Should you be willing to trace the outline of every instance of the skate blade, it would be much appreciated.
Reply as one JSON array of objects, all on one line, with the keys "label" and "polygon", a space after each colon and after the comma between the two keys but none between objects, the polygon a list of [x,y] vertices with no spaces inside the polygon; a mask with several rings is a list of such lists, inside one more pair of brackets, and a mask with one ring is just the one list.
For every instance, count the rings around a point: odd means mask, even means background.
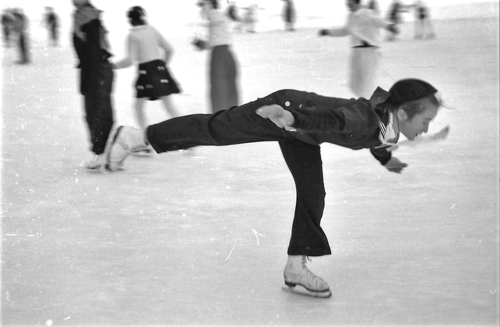
[{"label": "skate blade", "polygon": [[283,286],[282,289],[283,291],[296,294],[320,298],[329,298],[332,296],[332,292],[330,290],[322,292],[316,292],[310,291],[306,289],[302,286],[301,285],[298,285],[294,286]]}]

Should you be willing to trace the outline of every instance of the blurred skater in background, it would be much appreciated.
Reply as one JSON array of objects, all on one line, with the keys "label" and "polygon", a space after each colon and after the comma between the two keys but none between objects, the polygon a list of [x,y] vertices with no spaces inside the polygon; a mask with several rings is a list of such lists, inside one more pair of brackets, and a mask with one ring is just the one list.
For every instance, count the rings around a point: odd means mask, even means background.
[{"label": "blurred skater in background", "polygon": [[283,0],[284,2],[283,15],[283,19],[285,23],[285,30],[290,31],[295,31],[296,13],[295,5],[293,0]]},{"label": "blurred skater in background", "polygon": [[15,18],[11,9],[4,9],[2,13],[2,17],[1,19],[3,38],[3,43],[5,47],[11,47],[12,32]]},{"label": "blurred skater in background", "polygon": [[[132,149],[149,144],[159,153],[199,146],[225,146],[256,142],[278,142],[284,159],[290,170],[296,186],[296,203],[290,240],[287,252],[288,258],[283,272],[285,284],[295,291],[317,297],[328,297],[332,294],[326,281],[312,273],[306,266],[308,257],[330,255],[331,251],[327,237],[320,225],[325,205],[325,192],[320,144],[329,143],[355,150],[368,149],[375,159],[390,172],[401,173],[407,165],[392,155],[388,148],[396,145],[401,134],[412,140],[422,133],[427,133],[430,123],[437,115],[441,103],[434,87],[425,81],[414,79],[407,79],[396,82],[387,92],[378,87],[370,100],[360,98],[356,100],[321,96],[314,93],[295,90],[280,90],[249,103],[213,114],[198,114],[175,118],[150,126],[144,131],[125,126],[118,127],[109,151],[109,166],[112,171],[122,168]],[[390,205],[391,200],[381,197],[381,205]],[[269,205],[283,199],[270,199]]]},{"label": "blurred skater in background", "polygon": [[243,31],[242,20],[240,16],[238,7],[234,1],[230,1],[227,8],[227,15],[231,20],[233,23],[233,30],[238,31],[236,32],[241,32]]},{"label": "blurred skater in background", "polygon": [[100,18],[101,11],[96,8],[87,0],[72,0],[76,9],[73,16],[74,23],[73,32],[73,46],[79,62],[77,67],[80,71],[80,92],[83,96],[84,100],[85,116],[89,132],[89,136],[93,158],[86,164],[86,168],[101,172],[105,171],[105,155],[106,145],[114,122],[111,95],[114,74],[109,60],[111,55],[105,29]]},{"label": "blurred skater in background", "polygon": [[407,11],[404,5],[398,0],[393,0],[390,6],[388,14],[388,20],[393,23],[394,27],[394,29],[390,30],[388,35],[387,38],[388,41],[392,41],[396,39],[396,38],[399,33],[399,26],[402,22],[402,20],[401,13]]},{"label": "blurred skater in background", "polygon": [[355,96],[368,98],[378,83],[377,80],[380,57],[379,49],[381,41],[380,29],[386,29],[393,30],[395,27],[394,23],[386,21],[372,10],[361,6],[359,0],[348,0],[347,5],[350,11],[345,27],[329,29],[323,29],[319,31],[319,36],[326,36],[339,37],[350,36],[352,49],[351,53],[350,62],[349,78],[348,82],[350,90],[354,93]]},{"label": "blurred skater in background", "polygon": [[252,33],[256,33],[256,26],[258,19],[258,10],[259,8],[257,4],[253,3],[242,9],[244,9],[244,10],[242,22],[242,31],[245,32]]},{"label": "blurred skater in background", "polygon": [[202,14],[208,21],[208,42],[207,46],[210,50],[209,59],[209,89],[211,112],[227,109],[239,105],[239,96],[237,83],[238,75],[238,65],[231,47],[232,42],[231,27],[231,21],[227,14],[221,10],[218,0],[201,0],[197,3],[202,9]]},{"label": "blurred skater in background", "polygon": [[14,19],[12,30],[17,36],[17,42],[19,53],[19,60],[15,63],[24,65],[29,64],[31,60],[28,34],[29,28],[29,24],[28,17],[24,14],[23,9],[17,8],[12,11]]},{"label": "blurred skater in background", "polygon": [[145,102],[160,99],[167,113],[171,117],[175,117],[179,115],[175,106],[171,98],[171,94],[177,94],[181,92],[177,83],[171,75],[168,67],[174,52],[173,48],[170,44],[157,29],[147,23],[145,10],[139,6],[133,6],[127,13],[128,20],[132,27],[127,39],[126,57],[112,64],[114,69],[120,69],[130,67],[136,61],[138,64],[138,74],[135,86],[136,90],[135,114],[139,128],[144,129],[147,125],[144,109]]},{"label": "blurred skater in background", "polygon": [[53,46],[57,46],[59,42],[59,18],[52,7],[45,7],[45,11],[44,20],[43,20],[48,31],[49,37],[49,43]]},{"label": "blurred skater in background", "polygon": [[435,38],[435,34],[434,30],[433,25],[430,18],[430,11],[428,7],[423,0],[418,0],[410,7],[414,7],[415,13],[415,34],[414,39],[429,38]]}]

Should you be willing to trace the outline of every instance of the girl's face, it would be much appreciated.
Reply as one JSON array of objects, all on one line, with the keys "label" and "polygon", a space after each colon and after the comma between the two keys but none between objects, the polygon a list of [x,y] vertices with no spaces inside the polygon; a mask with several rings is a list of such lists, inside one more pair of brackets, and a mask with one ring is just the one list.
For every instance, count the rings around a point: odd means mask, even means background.
[{"label": "girl's face", "polygon": [[424,100],[425,110],[417,114],[410,119],[403,109],[398,109],[397,113],[397,117],[399,122],[399,128],[401,132],[406,138],[410,140],[414,140],[417,136],[423,133],[427,133],[429,126],[430,122],[437,116],[439,107],[433,104],[427,99]]}]

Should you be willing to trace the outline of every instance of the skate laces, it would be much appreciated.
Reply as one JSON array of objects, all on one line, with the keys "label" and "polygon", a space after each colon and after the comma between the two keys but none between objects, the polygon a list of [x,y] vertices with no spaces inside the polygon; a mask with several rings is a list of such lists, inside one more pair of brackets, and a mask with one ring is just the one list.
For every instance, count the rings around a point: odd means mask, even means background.
[{"label": "skate laces", "polygon": [[305,279],[309,282],[310,286],[311,286],[315,289],[317,289],[324,288],[326,283],[323,279],[317,276],[313,273],[307,268],[306,263],[312,261],[308,256],[303,256],[302,261],[303,272],[302,273],[301,280]]}]

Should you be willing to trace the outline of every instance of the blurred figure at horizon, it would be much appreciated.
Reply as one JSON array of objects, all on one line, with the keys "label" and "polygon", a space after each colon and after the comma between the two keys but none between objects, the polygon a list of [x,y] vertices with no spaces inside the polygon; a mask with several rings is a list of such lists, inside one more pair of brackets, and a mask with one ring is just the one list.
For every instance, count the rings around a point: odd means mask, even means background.
[{"label": "blurred figure at horizon", "polygon": [[11,45],[11,39],[13,27],[15,19],[11,9],[4,9],[2,13],[2,17],[1,21],[2,25],[3,41],[4,46],[6,47],[10,47]]},{"label": "blurred figure at horizon", "polygon": [[236,5],[235,1],[230,1],[227,8],[227,14],[229,18],[233,21],[233,30],[237,31],[238,32],[242,32],[242,20],[239,14],[238,6]]},{"label": "blurred figure at horizon", "polygon": [[249,6],[244,8],[244,12],[242,21],[243,23],[242,29],[244,32],[255,33],[256,33],[256,24],[258,20],[257,15],[258,5],[256,4],[250,4]]},{"label": "blurred figure at horizon", "polygon": [[19,60],[15,63],[24,65],[30,63],[31,59],[29,55],[30,52],[29,47],[29,43],[28,32],[29,22],[27,17],[24,13],[22,9],[16,7],[12,12],[14,17],[13,26],[12,30],[17,34],[17,41],[19,53]]},{"label": "blurred figure at horizon", "polygon": [[427,5],[422,0],[418,0],[410,7],[414,7],[415,13],[415,32],[414,39],[429,38],[435,38],[436,36],[434,30],[433,25],[430,18],[430,11]]},{"label": "blurred figure at horizon", "polygon": [[53,7],[46,6],[45,9],[44,22],[49,34],[49,43],[53,46],[55,46],[59,45],[59,18],[57,14],[55,12]]},{"label": "blurred figure at horizon", "polygon": [[389,31],[389,35],[388,35],[386,40],[391,41],[395,40],[397,35],[399,34],[399,30],[398,26],[402,23],[401,13],[406,11],[405,6],[401,4],[402,3],[398,0],[392,0],[392,3],[389,9],[388,18],[389,21],[393,23],[395,28],[393,30]]},{"label": "blurred figure at horizon", "polygon": [[381,42],[381,36],[380,29],[395,29],[394,24],[385,20],[372,10],[360,5],[360,0],[347,0],[346,4],[350,10],[345,27],[319,30],[319,36],[327,36],[338,37],[351,36],[351,47],[350,68],[348,83],[349,87],[355,96],[367,98],[371,95],[372,90],[377,86],[378,69],[380,58],[380,54],[379,50]]},{"label": "blurred figure at horizon", "polygon": [[296,13],[295,5],[293,0],[284,0],[283,19],[285,23],[285,30],[290,31],[295,31]]}]

